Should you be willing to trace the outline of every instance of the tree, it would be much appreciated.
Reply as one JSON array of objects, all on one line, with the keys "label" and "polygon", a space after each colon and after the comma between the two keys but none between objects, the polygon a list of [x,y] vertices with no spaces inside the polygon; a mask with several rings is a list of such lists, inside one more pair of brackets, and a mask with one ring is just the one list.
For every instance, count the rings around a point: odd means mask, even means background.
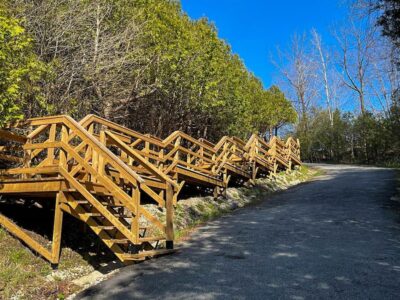
[{"label": "tree", "polygon": [[313,40],[312,42],[318,53],[319,61],[321,67],[321,71],[323,79],[323,83],[326,101],[326,105],[328,112],[331,124],[332,127],[333,125],[333,119],[332,102],[332,98],[330,81],[328,77],[328,63],[326,54],[323,48],[322,42],[322,38],[314,28],[311,33],[312,35]]},{"label": "tree", "polygon": [[383,14],[379,17],[378,22],[379,25],[382,26],[382,31],[384,35],[389,37],[397,47],[400,47],[400,0],[379,0],[378,3],[378,8],[383,10]]},{"label": "tree", "polygon": [[375,8],[379,10],[383,10],[382,15],[378,19],[377,24],[381,26],[382,30],[382,34],[387,37],[391,40],[393,47],[389,50],[390,56],[390,63],[391,71],[390,82],[395,82],[395,84],[391,84],[392,90],[390,94],[391,99],[396,106],[400,105],[400,101],[397,96],[400,90],[400,81],[398,73],[398,66],[400,63],[400,54],[399,50],[400,46],[400,0],[380,0]]},{"label": "tree", "polygon": [[30,111],[25,111],[27,114],[34,109],[38,111],[46,111],[50,109],[47,105],[41,93],[41,80],[44,76],[46,72],[46,65],[39,61],[32,49],[32,41],[26,33],[19,20],[10,16],[4,9],[0,9],[0,106],[0,126],[9,121],[16,119],[21,119],[24,115],[24,108]]},{"label": "tree", "polygon": [[273,128],[275,132],[270,134],[278,135],[278,129],[287,124],[294,124],[297,120],[298,116],[290,100],[286,98],[285,94],[276,86],[272,86],[268,91],[271,102],[270,106],[272,107],[272,112],[270,115],[271,132]]},{"label": "tree", "polygon": [[371,20],[368,19],[357,24],[353,19],[349,19],[350,24],[343,28],[340,34],[336,33],[336,38],[340,48],[340,58],[338,62],[342,75],[344,85],[354,92],[357,96],[361,114],[366,113],[366,91],[368,83],[371,66],[373,59],[373,53],[375,48],[376,36],[376,28],[371,24]]},{"label": "tree", "polygon": [[143,63],[138,52],[137,43],[138,28],[130,11],[134,11],[133,3],[125,1],[105,1],[47,0],[38,2],[30,0],[17,0],[12,2],[13,10],[26,20],[26,25],[29,32],[34,39],[35,50],[40,59],[53,67],[55,77],[47,83],[46,98],[52,100],[57,113],[66,113],[71,114],[79,118],[88,113],[94,113],[111,117],[111,110],[117,111],[130,100],[131,93],[137,83],[133,75],[133,70],[141,71]]},{"label": "tree", "polygon": [[293,35],[290,50],[283,52],[278,49],[279,63],[274,62],[278,69],[283,76],[285,80],[293,90],[295,97],[295,102],[301,123],[307,124],[307,113],[311,105],[317,94],[314,84],[316,78],[316,74],[315,70],[316,66],[315,62],[305,44],[306,42],[306,36]]},{"label": "tree", "polygon": [[[33,48],[40,60],[52,67],[53,75],[43,82],[44,98],[54,105],[54,113],[67,113],[78,119],[89,113],[95,113],[142,132],[164,137],[176,130],[182,130],[196,137],[203,137],[215,142],[223,135],[236,135],[244,137],[250,132],[259,130],[252,122],[253,115],[259,112],[253,109],[266,92],[258,78],[248,71],[239,56],[235,55],[228,44],[219,38],[215,26],[206,19],[192,20],[183,12],[179,1],[157,0],[106,0],[85,1],[77,0],[6,0],[15,17],[23,18],[28,34],[34,39]],[[276,115],[272,109],[269,115],[271,120]],[[278,105],[287,105],[281,101]]]}]

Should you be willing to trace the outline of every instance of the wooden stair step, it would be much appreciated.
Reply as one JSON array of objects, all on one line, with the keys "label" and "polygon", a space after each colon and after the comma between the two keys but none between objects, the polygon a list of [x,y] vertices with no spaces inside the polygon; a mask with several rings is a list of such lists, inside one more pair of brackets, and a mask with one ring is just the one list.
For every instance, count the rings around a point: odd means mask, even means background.
[{"label": "wooden stair step", "polygon": [[124,205],[122,204],[118,204],[106,202],[101,202],[101,204],[105,205],[103,206],[114,207],[124,207]]},{"label": "wooden stair step", "polygon": [[156,249],[158,250],[153,250],[145,251],[134,254],[123,254],[122,257],[125,261],[128,260],[142,260],[147,257],[152,257],[156,256],[169,254],[173,253],[177,251],[177,249]]},{"label": "wooden stair step", "polygon": [[115,226],[109,225],[100,225],[96,226],[96,227],[102,230],[112,230],[116,228]]},{"label": "wooden stair step", "polygon": [[90,217],[99,217],[103,216],[99,213],[91,212],[88,212],[86,213],[83,214]]},{"label": "wooden stair step", "polygon": [[[109,211],[112,215],[118,218],[128,218],[128,216],[115,212]],[[105,216],[99,213],[93,212],[93,216],[94,215],[98,217],[103,217]],[[98,214],[100,215],[97,215]]]},{"label": "wooden stair step", "polygon": [[149,242],[156,241],[165,240],[167,239],[163,236],[156,236],[154,237],[147,237],[139,238],[139,242]]},{"label": "wooden stair step", "polygon": [[109,241],[115,244],[125,244],[129,243],[129,239],[123,239],[125,238],[117,239],[112,238],[110,239],[106,239]]},{"label": "wooden stair step", "polygon": [[[105,206],[114,207],[124,207],[124,205],[122,204],[117,204],[101,201],[100,202],[101,204]],[[91,203],[86,200],[77,200],[73,201],[81,205],[89,205],[87,204],[91,205]]]},{"label": "wooden stair step", "polygon": [[74,202],[78,204],[89,204],[89,202],[85,200],[75,200]]}]

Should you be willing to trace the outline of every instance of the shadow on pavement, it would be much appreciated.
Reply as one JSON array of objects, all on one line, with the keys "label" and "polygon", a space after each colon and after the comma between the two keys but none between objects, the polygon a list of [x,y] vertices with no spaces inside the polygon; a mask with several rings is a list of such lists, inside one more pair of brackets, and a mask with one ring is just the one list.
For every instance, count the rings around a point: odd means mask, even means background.
[{"label": "shadow on pavement", "polygon": [[131,299],[135,298],[168,299],[242,299],[246,298],[257,299],[275,298],[292,299],[320,298],[373,299],[396,299],[400,293],[400,229],[398,207],[389,201],[395,190],[394,172],[386,169],[348,168],[342,169],[327,169],[328,174],[320,180],[296,187],[267,199],[258,205],[241,209],[199,228],[185,244],[181,245],[182,251],[175,255],[159,258],[125,268],[114,277],[82,292],[77,299]]}]

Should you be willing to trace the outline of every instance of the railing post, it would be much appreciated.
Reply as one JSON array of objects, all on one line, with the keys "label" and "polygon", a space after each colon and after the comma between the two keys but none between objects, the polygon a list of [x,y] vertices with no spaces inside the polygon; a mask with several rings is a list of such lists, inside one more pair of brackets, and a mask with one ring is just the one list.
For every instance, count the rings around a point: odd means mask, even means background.
[{"label": "railing post", "polygon": [[160,161],[157,161],[156,163],[160,170],[162,170],[164,165],[164,163],[162,161],[164,158],[164,150],[163,148],[159,148],[159,152],[158,156],[160,160]]},{"label": "railing post", "polygon": [[[57,124],[52,124],[50,128],[49,137],[49,142],[55,142],[56,136],[56,134]],[[55,149],[53,148],[48,148],[47,153],[47,157],[50,165],[53,165],[55,156],[54,158]]]},{"label": "railing post", "polygon": [[199,152],[199,153],[201,157],[200,161],[199,159],[199,164],[203,164],[204,160],[203,161],[204,153],[204,148],[205,147],[201,146]]},{"label": "railing post", "polygon": [[297,139],[297,150],[298,160],[301,161],[301,148],[300,141],[301,140]]},{"label": "railing post", "polygon": [[288,161],[289,163],[288,170],[291,171],[292,167],[292,144],[290,138],[285,145],[286,150],[287,154]]},{"label": "railing post", "polygon": [[[148,155],[150,154],[150,143],[147,141],[145,141],[145,145],[144,152],[145,153]],[[149,161],[149,157],[147,156],[145,156],[145,158],[148,162]]]},{"label": "railing post", "polygon": [[[102,155],[98,155],[98,171],[99,175],[103,176],[105,172],[104,167],[105,169],[105,161],[103,156]],[[106,145],[106,135],[104,130],[102,127],[102,130],[100,132],[100,143],[102,143],[105,147]]]},{"label": "railing post", "polygon": [[[67,170],[67,153],[64,149],[60,149],[60,153],[59,164],[60,166]],[[68,142],[69,137],[68,128],[64,125],[62,125],[61,132],[61,141],[67,144]]]},{"label": "railing post", "polygon": [[[180,159],[180,150],[177,150],[174,156],[174,161],[179,161]],[[181,138],[182,137],[178,137],[175,142],[174,145],[175,148],[180,146]]]},{"label": "railing post", "polygon": [[[86,161],[90,161],[91,160],[93,165],[93,162],[95,154],[94,149],[88,144],[87,143],[85,155],[85,159]],[[93,135],[94,131],[94,123],[90,124],[87,131],[92,135]],[[88,180],[92,181],[91,175],[87,174]]]},{"label": "railing post", "polygon": [[[32,150],[26,150],[24,151],[23,166],[25,168],[30,168],[31,164],[31,162]],[[32,175],[28,174],[22,174],[21,177],[22,179],[26,179],[30,177]],[[27,141],[28,144],[30,144],[32,143],[32,139],[30,138],[28,138]]]}]

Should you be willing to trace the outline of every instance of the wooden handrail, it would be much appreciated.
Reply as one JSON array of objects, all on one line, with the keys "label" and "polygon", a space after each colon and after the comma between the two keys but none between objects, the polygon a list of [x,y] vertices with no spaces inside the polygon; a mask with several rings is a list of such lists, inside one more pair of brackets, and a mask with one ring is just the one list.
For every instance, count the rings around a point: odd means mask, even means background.
[{"label": "wooden handrail", "polygon": [[136,185],[136,181],[140,183],[144,183],[144,180],[135,172],[129,168],[123,163],[108,149],[95,138],[84,129],[80,124],[70,117],[65,115],[60,116],[39,118],[35,118],[28,120],[32,126],[38,126],[52,124],[62,124],[68,127],[77,136],[83,141],[87,142],[90,146],[96,148],[96,151],[100,151],[101,153],[113,167],[122,173],[134,184]]},{"label": "wooden handrail", "polygon": [[105,131],[106,135],[107,135],[113,139],[124,151],[137,161],[148,171],[153,175],[160,179],[164,180],[164,181],[169,183],[175,187],[176,188],[180,187],[172,180],[153,165],[149,163],[138,153],[121,141],[117,136],[112,133],[108,131]]}]

